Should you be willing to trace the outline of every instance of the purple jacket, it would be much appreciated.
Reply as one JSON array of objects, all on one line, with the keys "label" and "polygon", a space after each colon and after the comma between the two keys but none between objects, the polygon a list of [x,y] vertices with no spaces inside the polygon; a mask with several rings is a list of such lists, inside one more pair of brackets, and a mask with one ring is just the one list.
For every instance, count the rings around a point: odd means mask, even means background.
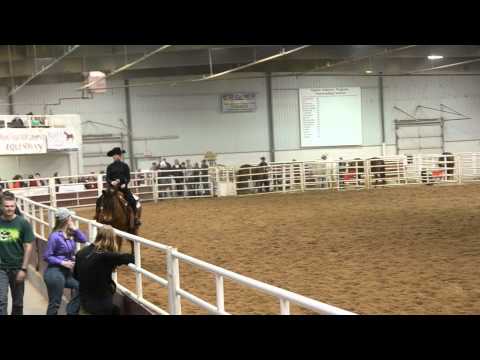
[{"label": "purple jacket", "polygon": [[78,229],[73,232],[73,240],[69,239],[65,239],[64,234],[59,231],[51,233],[49,237],[47,248],[45,252],[43,257],[46,262],[50,265],[60,265],[62,261],[74,261],[74,258],[76,250],[76,242],[83,243],[87,243],[87,237]]}]

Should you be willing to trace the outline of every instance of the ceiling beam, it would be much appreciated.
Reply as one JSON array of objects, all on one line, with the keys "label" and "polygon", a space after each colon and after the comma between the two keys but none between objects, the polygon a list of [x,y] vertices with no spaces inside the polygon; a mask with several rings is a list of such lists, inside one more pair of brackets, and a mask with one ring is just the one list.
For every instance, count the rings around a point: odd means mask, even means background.
[{"label": "ceiling beam", "polygon": [[[146,54],[140,58],[115,70],[109,73],[105,78],[106,79],[115,75],[132,67],[154,55],[174,45],[164,45]],[[76,90],[84,90],[92,86],[102,80],[100,77],[99,79],[98,79],[87,84]]]},{"label": "ceiling beam", "polygon": [[45,72],[60,61],[71,53],[78,49],[81,45],[72,45],[74,46],[68,48],[64,53],[64,54],[54,60],[39,71],[35,72],[26,80],[20,85],[19,86],[15,86],[8,94],[8,96],[12,96],[38,76]]}]

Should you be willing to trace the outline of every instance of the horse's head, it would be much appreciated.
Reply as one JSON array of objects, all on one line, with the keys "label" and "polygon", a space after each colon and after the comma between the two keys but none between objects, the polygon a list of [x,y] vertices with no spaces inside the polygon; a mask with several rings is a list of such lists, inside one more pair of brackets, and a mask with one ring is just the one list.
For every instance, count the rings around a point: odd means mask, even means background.
[{"label": "horse's head", "polygon": [[110,224],[113,218],[115,206],[116,199],[118,195],[119,190],[118,186],[113,186],[109,184],[103,191],[103,198],[101,211],[102,217],[102,223]]}]

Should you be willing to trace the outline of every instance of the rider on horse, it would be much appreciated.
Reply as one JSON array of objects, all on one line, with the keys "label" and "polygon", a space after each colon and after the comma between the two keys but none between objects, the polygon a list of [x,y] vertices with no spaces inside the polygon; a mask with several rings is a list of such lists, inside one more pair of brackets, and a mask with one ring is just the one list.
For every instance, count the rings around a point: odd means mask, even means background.
[{"label": "rider on horse", "polygon": [[107,167],[106,178],[107,183],[111,186],[115,186],[119,185],[119,189],[124,194],[125,198],[134,212],[135,221],[135,225],[137,226],[141,225],[140,219],[137,216],[138,213],[137,208],[137,202],[133,195],[128,187],[130,180],[130,168],[126,163],[122,161],[122,155],[126,152],[117,147],[112,150],[106,155],[113,158],[114,162]]}]

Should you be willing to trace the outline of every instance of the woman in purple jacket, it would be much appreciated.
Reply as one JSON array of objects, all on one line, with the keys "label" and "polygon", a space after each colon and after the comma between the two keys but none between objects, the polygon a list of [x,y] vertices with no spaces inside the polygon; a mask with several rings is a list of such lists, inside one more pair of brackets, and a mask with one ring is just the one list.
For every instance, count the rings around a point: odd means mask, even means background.
[{"label": "woman in purple jacket", "polygon": [[44,260],[49,264],[44,274],[44,280],[47,287],[49,300],[47,315],[56,315],[61,303],[64,290],[66,288],[72,289],[72,297],[66,309],[68,315],[78,315],[80,307],[79,292],[79,282],[73,278],[72,272],[75,262],[76,242],[83,243],[87,243],[87,238],[80,230],[75,228],[72,218],[72,213],[67,209],[62,209],[57,210],[55,227],[49,237],[47,248],[44,254]]}]

